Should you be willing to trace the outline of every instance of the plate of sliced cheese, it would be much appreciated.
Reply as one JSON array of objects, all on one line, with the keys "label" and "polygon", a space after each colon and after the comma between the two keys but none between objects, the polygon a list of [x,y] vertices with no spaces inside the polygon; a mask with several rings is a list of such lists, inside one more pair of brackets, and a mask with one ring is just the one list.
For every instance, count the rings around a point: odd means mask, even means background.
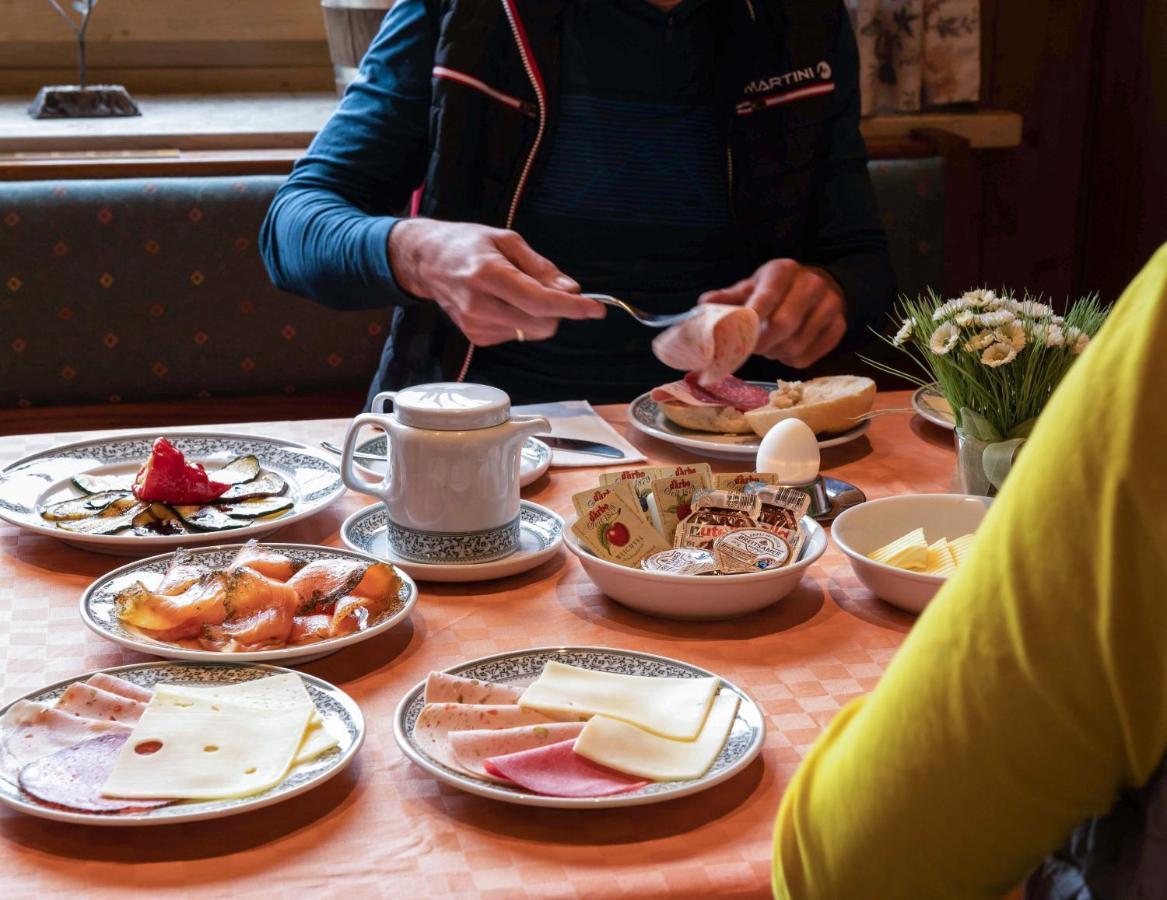
[{"label": "plate of sliced cheese", "polygon": [[765,719],[759,707],[741,688],[703,669],[680,661],[633,651],[591,647],[565,647],[522,650],[479,659],[431,675],[402,698],[395,716],[394,731],[397,742],[411,760],[443,782],[480,796],[526,806],[590,809],[652,804],[706,790],[736,775],[759,754],[765,734]]},{"label": "plate of sliced cheese", "polygon": [[0,802],[34,816],[72,823],[117,826],[167,824],[214,819],[269,806],[308,791],[343,771],[361,747],[366,730],[358,705],[343,691],[320,679],[274,666],[159,662],[120,667],[73,678],[38,690],[0,709]]},{"label": "plate of sliced cheese", "polygon": [[974,543],[974,534],[991,504],[989,497],[951,494],[920,494],[872,500],[846,510],[832,524],[832,538],[848,558],[858,578],[877,596],[891,604],[913,613],[920,613],[943,584],[969,559]]}]

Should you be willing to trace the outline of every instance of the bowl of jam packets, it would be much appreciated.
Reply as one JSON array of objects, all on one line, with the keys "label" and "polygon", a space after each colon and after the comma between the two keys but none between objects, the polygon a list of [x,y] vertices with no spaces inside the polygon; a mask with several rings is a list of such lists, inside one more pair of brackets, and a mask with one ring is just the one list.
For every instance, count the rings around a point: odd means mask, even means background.
[{"label": "bowl of jam packets", "polygon": [[644,613],[665,618],[711,620],[739,617],[770,605],[795,590],[807,568],[820,558],[828,543],[822,527],[806,514],[811,499],[804,491],[775,484],[773,475],[762,473],[713,474],[706,463],[668,467],[651,467],[604,474],[596,487],[573,496],[576,518],[568,523],[564,541],[592,581],[613,600]]}]

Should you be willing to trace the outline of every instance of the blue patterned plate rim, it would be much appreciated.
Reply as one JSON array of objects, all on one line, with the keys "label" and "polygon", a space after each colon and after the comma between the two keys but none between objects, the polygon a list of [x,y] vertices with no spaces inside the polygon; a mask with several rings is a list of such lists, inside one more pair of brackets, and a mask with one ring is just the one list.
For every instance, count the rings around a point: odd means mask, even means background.
[{"label": "blue patterned plate rim", "polygon": [[[217,453],[226,460],[243,452],[258,455],[261,466],[272,470],[286,479],[296,504],[290,512],[275,519],[257,520],[228,533],[243,540],[298,522],[325,508],[345,492],[338,467],[325,456],[294,440],[259,435],[218,431],[195,431],[156,429],[71,442],[26,455],[0,469],[0,518],[31,532],[47,535],[78,546],[127,549],[131,552],[219,543],[227,539],[225,532],[204,532],[173,535],[86,535],[67,532],[40,518],[38,499],[43,492],[36,484],[25,484],[23,499],[11,496],[10,485],[25,478],[44,483],[46,488],[102,466],[85,465],[95,457],[105,457],[105,465],[121,465],[145,458],[154,439],[163,436],[201,458]],[[293,470],[298,467],[320,472],[320,483],[308,488]],[[44,465],[73,458],[86,461],[76,467],[62,466],[50,473],[43,470]],[[191,452],[189,445],[197,443],[219,448]],[[288,459],[272,459],[283,453]]]},{"label": "blue patterned plate rim", "polygon": [[172,824],[221,818],[269,806],[302,794],[324,783],[345,769],[360,749],[366,736],[365,721],[358,704],[343,690],[318,677],[277,666],[254,663],[206,663],[170,661],[155,661],[95,670],[65,679],[30,692],[0,707],[0,718],[17,702],[54,700],[71,684],[101,673],[121,677],[147,688],[165,679],[176,679],[182,683],[239,683],[280,674],[294,674],[301,678],[310,697],[339,746],[317,758],[296,768],[279,784],[265,792],[248,797],[209,801],[189,801],[161,807],[136,814],[95,814],[52,807],[28,795],[4,774],[0,774],[0,802],[20,811],[39,817],[69,823],[121,827]]},{"label": "blue patterned plate rim", "polygon": [[[569,645],[508,651],[457,664],[443,671],[452,674],[467,674],[483,680],[506,681],[506,664],[526,660],[528,664],[513,666],[510,682],[536,676],[546,661],[553,658],[580,666],[589,655],[639,662],[641,671],[624,674],[645,674],[644,668],[649,667],[660,673],[655,677],[718,677],[722,690],[729,690],[740,696],[740,704],[730,736],[710,771],[699,780],[653,783],[637,791],[596,798],[567,798],[539,795],[490,783],[456,771],[431,758],[413,742],[412,730],[423,704],[425,681],[419,683],[401,698],[394,715],[394,735],[398,744],[409,759],[445,783],[483,797],[528,806],[575,809],[598,809],[659,803],[706,790],[731,778],[752,762],[760,754],[766,731],[765,716],[750,695],[728,680],[694,664],[641,651],[607,647]],[[489,670],[503,668],[503,675]]]},{"label": "blue patterned plate rim", "polygon": [[[122,627],[113,614],[112,583],[138,572],[163,572],[177,550],[132,562],[111,571],[95,580],[86,588],[79,601],[80,615],[85,625],[101,637],[125,647],[156,656],[174,660],[215,663],[231,661],[241,663],[257,662],[288,663],[298,659],[313,659],[372,638],[394,627],[410,615],[418,600],[418,589],[412,578],[399,567],[393,566],[402,582],[394,608],[365,630],[315,643],[251,652],[226,654],[216,651],[190,649],[154,639]],[[261,542],[261,547],[285,552],[299,559],[312,559],[346,557],[371,562],[382,562],[369,554],[347,548],[291,543]],[[190,548],[185,551],[196,557],[222,555],[225,560],[239,552],[240,544]]]}]

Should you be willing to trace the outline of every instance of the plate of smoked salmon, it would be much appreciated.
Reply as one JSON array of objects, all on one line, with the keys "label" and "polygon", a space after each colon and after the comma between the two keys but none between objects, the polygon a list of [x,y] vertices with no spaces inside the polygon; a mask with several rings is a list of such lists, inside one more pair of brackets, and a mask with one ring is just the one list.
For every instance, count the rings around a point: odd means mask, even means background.
[{"label": "plate of smoked salmon", "polygon": [[259,544],[252,540],[246,544],[184,549],[134,562],[106,574],[89,586],[79,602],[82,619],[91,630],[112,642],[155,656],[185,661],[298,663],[321,657],[389,630],[406,618],[417,602],[417,587],[409,575],[384,562],[351,550],[296,544]]}]

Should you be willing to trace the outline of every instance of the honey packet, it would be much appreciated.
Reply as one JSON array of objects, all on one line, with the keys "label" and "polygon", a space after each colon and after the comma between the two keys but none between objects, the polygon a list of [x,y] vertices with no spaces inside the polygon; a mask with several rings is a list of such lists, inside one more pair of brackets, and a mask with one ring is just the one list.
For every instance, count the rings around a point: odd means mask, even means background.
[{"label": "honey packet", "polygon": [[742,492],[750,485],[771,485],[777,483],[777,475],[773,473],[747,472],[740,473],[719,473],[714,475],[712,487],[719,490]]},{"label": "honey packet", "polygon": [[587,514],[577,519],[571,526],[573,533],[598,557],[627,567],[636,567],[643,558],[670,548],[657,531],[642,519],[641,515],[616,501],[614,495],[597,502]]},{"label": "honey packet", "polygon": [[604,486],[596,487],[573,495],[572,500],[578,519],[586,519],[588,515],[597,504],[611,498],[625,509],[638,515],[643,522],[650,524],[647,516],[641,507],[640,502],[630,482],[621,481]]},{"label": "honey packet", "polygon": [[650,510],[653,523],[664,537],[670,538],[675,534],[677,526],[691,513],[694,492],[710,489],[710,480],[703,472],[690,476],[671,476],[654,480],[651,487]]}]

